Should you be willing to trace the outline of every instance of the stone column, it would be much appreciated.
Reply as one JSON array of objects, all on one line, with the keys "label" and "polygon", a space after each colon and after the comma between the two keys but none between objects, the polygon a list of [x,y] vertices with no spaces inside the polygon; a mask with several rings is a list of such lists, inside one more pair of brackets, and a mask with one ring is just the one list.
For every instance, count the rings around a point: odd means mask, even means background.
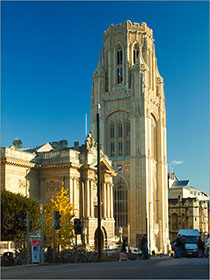
[{"label": "stone column", "polygon": [[113,218],[113,185],[110,185],[110,190],[111,194],[110,196],[111,210],[111,218]]},{"label": "stone column", "polygon": [[111,70],[112,72],[111,61],[111,54],[109,49],[108,54],[108,87],[110,92],[111,88],[112,81],[111,78],[112,80],[112,75]]},{"label": "stone column", "polygon": [[86,183],[86,195],[87,193],[86,198],[86,210],[87,208],[86,213],[87,217],[90,217],[90,195],[89,184],[89,180],[87,180]]},{"label": "stone column", "polygon": [[69,188],[70,188],[69,192],[70,196],[70,203],[73,203],[73,180],[74,179],[70,178],[70,184]]},{"label": "stone column", "polygon": [[73,186],[72,184],[73,190],[73,202],[76,207],[75,203],[76,205],[76,199],[75,192],[76,194],[75,187],[75,180],[73,177],[72,183],[73,181]]},{"label": "stone column", "polygon": [[109,186],[110,185],[106,184],[107,194],[107,215],[108,219],[110,216],[110,191]]},{"label": "stone column", "polygon": [[93,206],[93,192],[92,187],[93,183],[91,179],[89,182],[90,188],[90,216],[92,219],[93,215],[93,208],[92,210]]},{"label": "stone column", "polygon": [[86,183],[82,182],[82,215],[84,218],[85,214],[85,184]]},{"label": "stone column", "polygon": [[103,200],[104,204],[103,206],[104,208],[104,213],[103,211],[104,215],[104,218],[108,217],[107,216],[107,211],[106,213],[107,209],[107,204],[106,189],[106,185],[107,184],[103,183],[104,197],[103,196],[104,202]]}]

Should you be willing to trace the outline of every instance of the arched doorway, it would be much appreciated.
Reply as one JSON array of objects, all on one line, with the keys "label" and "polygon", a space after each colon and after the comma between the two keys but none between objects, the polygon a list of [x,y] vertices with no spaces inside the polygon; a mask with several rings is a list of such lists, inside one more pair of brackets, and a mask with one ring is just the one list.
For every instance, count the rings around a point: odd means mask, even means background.
[{"label": "arched doorway", "polygon": [[[107,249],[107,235],[106,231],[104,227],[102,227],[101,230],[101,247],[102,251],[103,249]],[[95,232],[94,241],[95,239],[95,249],[97,252],[98,248],[98,227]]]}]

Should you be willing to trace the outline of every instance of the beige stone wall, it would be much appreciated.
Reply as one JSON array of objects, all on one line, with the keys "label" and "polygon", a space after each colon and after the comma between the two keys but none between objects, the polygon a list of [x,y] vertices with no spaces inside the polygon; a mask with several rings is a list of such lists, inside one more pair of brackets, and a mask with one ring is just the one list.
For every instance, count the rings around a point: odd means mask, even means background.
[{"label": "beige stone wall", "polygon": [[184,199],[169,199],[169,211],[170,233],[170,239],[172,242],[175,238],[177,234],[179,229],[198,229],[201,235],[202,240],[206,241],[208,232],[208,202],[206,201],[199,201],[198,199],[194,198],[186,198]]},{"label": "beige stone wall", "polygon": [[[94,208],[98,204],[97,197],[97,152],[95,142],[90,133],[86,140],[86,144],[80,147],[78,151],[72,149],[58,150],[51,150],[50,145],[48,143],[41,148],[38,153],[30,153],[9,148],[1,148],[1,180],[2,188],[17,193],[43,200],[45,203],[49,203],[52,197],[64,186],[68,191],[70,197],[70,201],[76,209],[74,217],[82,219],[84,233],[78,237],[78,243],[82,242],[85,246],[94,248],[97,243],[95,239],[98,225],[97,214]],[[115,236],[114,231],[113,204],[113,177],[116,175],[107,156],[101,151],[101,159],[102,205],[102,222],[103,244],[105,249],[112,244]]]},{"label": "beige stone wall", "polygon": [[[163,86],[163,80],[158,71],[152,34],[152,30],[144,23],[140,24],[126,21],[122,24],[118,24],[115,26],[111,24],[104,34],[104,42],[102,58],[102,62],[99,61],[97,68],[93,75],[93,81],[91,95],[91,128],[96,137],[96,120],[97,104],[101,103],[100,116],[100,123],[101,141],[105,149],[105,153],[110,156],[115,170],[122,165],[122,170],[118,172],[127,187],[128,193],[128,223],[130,226],[130,233],[127,226],[123,226],[123,235],[130,238],[129,242],[132,246],[136,246],[136,235],[147,233],[150,251],[153,250],[166,253],[168,249],[169,238],[168,229],[168,204],[167,175],[166,136],[166,123],[165,100]],[[130,153],[128,156],[125,152],[126,139],[122,140],[124,146],[123,155],[119,156],[118,151],[119,137],[117,137],[118,129],[115,130],[115,140],[112,139],[110,133],[110,124],[113,123],[117,126],[120,120],[126,133],[126,120],[130,121]],[[123,74],[123,83],[118,83],[117,72],[121,67]],[[138,48],[138,57],[134,64],[134,49]],[[115,155],[111,155],[111,143],[115,143]],[[122,63],[118,61],[119,53],[120,48],[122,51]],[[155,122],[156,131],[154,135],[153,123]],[[115,187],[118,180],[118,176],[114,179]],[[125,168],[126,164],[130,166],[129,171]],[[153,157],[154,149],[157,156]],[[156,146],[153,145],[155,136],[155,140]]]},{"label": "beige stone wall", "polygon": [[16,193],[20,193],[25,196],[31,196],[39,199],[39,184],[38,171],[35,167],[35,163],[31,162],[35,155],[26,153],[26,152],[14,150],[7,148],[1,148],[2,165],[1,166],[1,173],[2,179],[1,177],[2,188],[10,191]]}]

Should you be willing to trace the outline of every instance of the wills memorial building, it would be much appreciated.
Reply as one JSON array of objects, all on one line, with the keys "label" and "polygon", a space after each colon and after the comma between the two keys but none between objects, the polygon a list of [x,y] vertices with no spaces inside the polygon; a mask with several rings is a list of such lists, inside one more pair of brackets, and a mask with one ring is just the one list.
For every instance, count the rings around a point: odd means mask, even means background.
[{"label": "wills memorial building", "polygon": [[100,115],[100,126],[101,142],[104,147],[105,153],[109,156],[118,175],[114,179],[114,214],[116,225],[116,234],[121,226],[124,236],[128,238],[128,244],[135,246],[140,234],[147,234],[149,249],[164,253],[168,250],[169,241],[168,224],[168,200],[167,177],[166,132],[166,118],[164,88],[163,78],[159,74],[155,52],[153,33],[146,23],[139,24],[128,21],[115,26],[111,24],[104,34],[103,50],[93,77],[91,96],[91,129],[94,133],[94,137],[96,140],[96,122],[97,104],[101,104]]}]

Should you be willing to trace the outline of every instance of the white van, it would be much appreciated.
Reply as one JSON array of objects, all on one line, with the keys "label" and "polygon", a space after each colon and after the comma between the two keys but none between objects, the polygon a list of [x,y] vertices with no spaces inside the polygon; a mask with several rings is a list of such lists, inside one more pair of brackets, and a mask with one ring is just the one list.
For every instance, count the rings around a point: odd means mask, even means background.
[{"label": "white van", "polygon": [[184,237],[184,250],[182,250],[182,255],[193,256],[197,256],[197,237],[201,236],[200,235],[199,230],[195,229],[180,229],[178,233],[178,235],[180,235]]}]

